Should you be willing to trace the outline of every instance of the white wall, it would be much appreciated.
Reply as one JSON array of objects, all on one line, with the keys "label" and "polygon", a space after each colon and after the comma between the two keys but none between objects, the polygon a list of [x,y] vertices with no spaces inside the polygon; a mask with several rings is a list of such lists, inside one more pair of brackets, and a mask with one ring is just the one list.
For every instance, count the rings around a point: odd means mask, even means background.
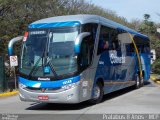
[{"label": "white wall", "polygon": [[156,59],[156,54],[155,49],[151,49],[151,64],[153,64],[153,63]]}]

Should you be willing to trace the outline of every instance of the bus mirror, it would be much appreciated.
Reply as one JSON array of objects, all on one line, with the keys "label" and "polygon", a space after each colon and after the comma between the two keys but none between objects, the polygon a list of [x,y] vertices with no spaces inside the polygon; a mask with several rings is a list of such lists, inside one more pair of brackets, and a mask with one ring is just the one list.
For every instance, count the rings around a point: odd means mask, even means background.
[{"label": "bus mirror", "polygon": [[91,32],[82,32],[84,33],[80,33],[77,37],[75,41],[75,48],[74,46],[75,53],[79,53],[80,51],[81,44],[83,39],[91,34],[89,33]]},{"label": "bus mirror", "polygon": [[10,57],[13,53],[13,47],[14,43],[15,43],[23,39],[23,36],[20,36],[16,37],[10,40],[8,46],[8,54]]}]

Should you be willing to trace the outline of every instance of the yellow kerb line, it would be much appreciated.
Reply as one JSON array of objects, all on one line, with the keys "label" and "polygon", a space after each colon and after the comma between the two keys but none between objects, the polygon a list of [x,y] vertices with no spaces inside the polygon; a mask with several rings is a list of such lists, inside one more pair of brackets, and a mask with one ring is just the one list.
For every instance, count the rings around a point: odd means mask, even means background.
[{"label": "yellow kerb line", "polygon": [[0,97],[5,97],[15,95],[19,93],[18,91],[12,91],[14,92],[10,92],[2,93],[1,92]]},{"label": "yellow kerb line", "polygon": [[142,78],[142,71],[141,62],[138,50],[132,35],[128,32],[129,35],[134,45],[134,49],[135,48],[138,59],[139,66],[140,74],[140,78]]}]

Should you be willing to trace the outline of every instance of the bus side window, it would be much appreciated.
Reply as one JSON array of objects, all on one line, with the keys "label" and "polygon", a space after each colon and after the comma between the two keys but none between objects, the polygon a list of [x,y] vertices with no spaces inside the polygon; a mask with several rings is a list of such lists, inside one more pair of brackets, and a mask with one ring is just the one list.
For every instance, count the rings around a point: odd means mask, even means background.
[{"label": "bus side window", "polygon": [[98,55],[107,50],[109,50],[109,45],[110,37],[110,33],[109,29],[103,26],[102,25],[100,32],[99,39],[98,48],[97,55]]},{"label": "bus side window", "polygon": [[129,43],[131,44],[126,44],[126,48],[127,52],[131,52],[131,53],[135,52],[135,48],[133,43]]},{"label": "bus side window", "polygon": [[136,46],[139,52],[142,53],[150,53],[150,46],[149,39],[138,36],[134,36],[134,40],[136,44]]},{"label": "bus side window", "polygon": [[112,30],[111,37],[112,35],[111,40],[110,50],[121,50],[121,45],[120,41],[118,37],[119,34],[122,34],[120,32],[116,30]]},{"label": "bus side window", "polygon": [[88,60],[89,62],[87,55],[88,57],[88,53],[87,42],[84,40],[83,39],[81,46],[80,59],[80,65],[84,67],[88,65]]},{"label": "bus side window", "polygon": [[83,69],[84,69],[88,66],[91,65],[92,61],[92,59],[94,51],[93,52],[94,48],[95,41],[97,30],[98,24],[90,23],[86,24],[84,24],[82,28],[82,32],[89,32],[92,34],[89,36],[84,38],[81,44],[80,58],[79,56],[80,60],[79,61],[82,68]]},{"label": "bus side window", "polygon": [[149,45],[145,45],[144,48],[144,53],[150,53],[150,50]]},{"label": "bus side window", "polygon": [[136,46],[138,50],[139,53],[142,53],[143,51],[142,45],[140,44],[136,44]]},{"label": "bus side window", "polygon": [[79,53],[80,57],[78,58],[80,58],[79,62],[80,62],[81,67],[84,69],[91,64],[92,60],[93,51],[94,47],[94,43],[92,39],[91,40],[91,36],[87,36],[89,37],[84,38],[83,42],[82,40],[80,55]]}]

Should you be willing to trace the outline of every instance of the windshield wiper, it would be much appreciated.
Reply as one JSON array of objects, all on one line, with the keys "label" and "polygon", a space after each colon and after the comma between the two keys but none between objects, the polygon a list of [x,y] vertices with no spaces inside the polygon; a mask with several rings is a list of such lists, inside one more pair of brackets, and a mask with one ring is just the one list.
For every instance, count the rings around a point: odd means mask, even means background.
[{"label": "windshield wiper", "polygon": [[[44,56],[44,51],[42,55],[39,59],[38,59],[33,67],[30,72],[28,76],[28,79],[30,79],[33,73],[37,67],[41,59],[43,59]],[[42,67],[43,65],[43,60],[42,61]],[[38,70],[38,69],[37,68],[37,70]]]},{"label": "windshield wiper", "polygon": [[[44,67],[48,64],[50,66],[51,70],[53,73],[56,79],[57,77],[58,79],[58,76],[53,66],[53,63],[52,65],[50,58],[48,62],[48,63],[43,64],[43,58],[46,59],[47,59],[47,55],[46,58],[44,58],[45,54],[45,50],[44,50],[41,57],[36,61],[35,65],[31,70],[28,76],[28,79],[30,79],[34,71],[35,72],[39,69],[37,67],[41,59],[42,59],[42,65],[44,70]],[[36,68],[37,68],[37,69],[36,70]]]},{"label": "windshield wiper", "polygon": [[[42,58],[43,59],[44,56],[44,52],[43,55],[37,60],[37,62],[35,63],[35,66],[31,69],[30,73],[29,72],[28,79],[30,79],[33,73],[33,72],[36,72],[38,69],[37,66]],[[51,70],[52,71],[55,77],[55,78],[58,78],[58,76],[54,68],[52,63],[51,63],[51,60],[49,60],[47,64],[50,66]],[[43,67],[47,65],[42,65]],[[43,61],[42,61],[43,62]],[[43,64],[43,63],[42,63]],[[37,68],[37,69],[36,68]]]},{"label": "windshield wiper", "polygon": [[48,63],[49,67],[50,65],[51,70],[53,73],[56,79],[58,76],[54,68],[52,62],[51,64],[51,60],[49,60]]}]

